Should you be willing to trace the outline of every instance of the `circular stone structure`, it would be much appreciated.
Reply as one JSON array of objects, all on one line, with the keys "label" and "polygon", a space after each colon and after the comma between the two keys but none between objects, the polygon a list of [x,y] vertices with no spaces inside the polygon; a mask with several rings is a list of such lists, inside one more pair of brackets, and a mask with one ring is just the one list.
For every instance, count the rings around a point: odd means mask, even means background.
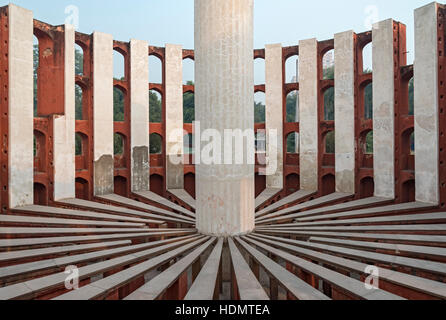
[{"label": "circular stone structure", "polygon": [[[254,124],[253,93],[254,80],[253,69],[253,0],[195,0],[195,79],[196,119],[199,123],[201,133],[209,132],[214,140],[225,137],[225,131],[232,130],[233,133],[253,133]],[[243,143],[243,161],[235,163],[235,154],[240,155],[240,143],[233,139],[224,139],[224,143],[214,144],[213,159],[211,164],[203,156],[208,155],[205,151],[209,148],[208,143],[201,142],[201,147],[196,146],[202,155],[196,166],[197,190],[196,217],[198,230],[204,234],[220,236],[232,236],[252,232],[255,226],[254,163],[249,163],[247,154],[254,153],[254,147],[247,143]],[[217,149],[222,151],[220,155]]]}]

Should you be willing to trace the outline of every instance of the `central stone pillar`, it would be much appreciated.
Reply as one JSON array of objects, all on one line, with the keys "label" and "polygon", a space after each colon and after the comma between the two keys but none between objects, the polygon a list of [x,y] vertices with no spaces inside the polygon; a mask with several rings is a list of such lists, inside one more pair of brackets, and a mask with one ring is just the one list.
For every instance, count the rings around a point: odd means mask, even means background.
[{"label": "central stone pillar", "polygon": [[[232,236],[251,232],[255,225],[254,162],[250,157],[254,156],[254,142],[248,143],[246,137],[254,135],[254,118],[253,41],[253,0],[195,0],[195,75],[196,123],[195,128],[196,152],[197,228],[203,234],[222,236]],[[244,141],[233,137],[238,134],[245,135]],[[236,162],[235,158],[243,154],[243,160]]]}]

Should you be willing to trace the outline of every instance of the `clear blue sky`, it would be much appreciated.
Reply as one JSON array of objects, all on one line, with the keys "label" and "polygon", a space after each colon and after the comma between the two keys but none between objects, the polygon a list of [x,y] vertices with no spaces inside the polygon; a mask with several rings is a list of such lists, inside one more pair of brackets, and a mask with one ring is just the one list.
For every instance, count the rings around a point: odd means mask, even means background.
[{"label": "clear blue sky", "polygon": [[[269,43],[281,43],[285,46],[298,44],[298,40],[315,37],[319,40],[331,39],[336,32],[351,30],[359,33],[368,30],[366,26],[370,21],[393,18],[406,24],[410,64],[413,61],[413,10],[430,2],[426,0],[316,0],[311,1],[291,0],[255,0],[255,47],[260,48]],[[31,0],[15,0],[14,3],[33,11],[35,18],[54,25],[63,24],[67,16],[65,12],[66,6],[75,5],[79,10],[79,32],[90,33],[98,31],[113,34],[115,40],[127,41],[132,38],[146,40],[152,45],[164,46],[165,43],[182,44],[184,48],[193,48],[194,40],[194,24],[193,0]],[[193,69],[192,64],[185,67],[185,77],[192,77]],[[9,1],[0,0],[1,6],[6,5]],[[155,71],[153,77],[160,77]],[[261,75],[255,77],[261,79]]]}]

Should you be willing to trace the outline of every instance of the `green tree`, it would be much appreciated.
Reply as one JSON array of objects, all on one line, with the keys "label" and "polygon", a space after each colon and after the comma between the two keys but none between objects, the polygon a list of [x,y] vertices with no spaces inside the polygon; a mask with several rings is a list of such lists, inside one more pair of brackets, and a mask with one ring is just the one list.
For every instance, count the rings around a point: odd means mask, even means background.
[{"label": "green tree", "polygon": [[123,137],[119,134],[115,133],[114,136],[114,155],[122,155],[124,151],[124,142]]},{"label": "green tree", "polygon": [[296,134],[291,133],[287,138],[287,153],[291,153],[292,154],[296,153]]},{"label": "green tree", "polygon": [[286,114],[287,114],[286,118],[286,122],[291,123],[297,122],[296,121],[296,115],[297,109],[296,111],[297,104],[297,100],[298,94],[297,96],[297,91],[294,91],[287,96],[286,101]]},{"label": "green tree", "polygon": [[334,66],[326,68],[323,71],[323,79],[334,79]]},{"label": "green tree", "polygon": [[374,147],[373,146],[373,131],[371,131],[367,134],[366,139],[366,154],[373,154]]},{"label": "green tree", "polygon": [[[195,98],[194,93],[186,92],[188,93],[184,93],[183,98],[183,119],[184,123],[193,123],[194,120],[195,122]],[[189,81],[188,80],[187,85],[194,85],[194,81]]]},{"label": "green tree", "polygon": [[335,110],[334,93],[334,89],[335,88],[331,87],[324,92],[324,120],[329,121],[334,121],[335,119]]},{"label": "green tree", "polygon": [[117,122],[122,122],[125,120],[124,111],[124,107],[125,105],[124,100],[124,96],[123,92],[119,89],[115,87],[114,86],[113,95],[114,121]]},{"label": "green tree", "polygon": [[364,115],[365,119],[372,119],[373,117],[373,83],[371,83],[367,85],[364,90]]},{"label": "green tree", "polygon": [[254,102],[254,113],[255,123],[265,123],[266,119],[265,109],[265,105],[263,103],[259,102]]},{"label": "green tree", "polygon": [[82,151],[82,139],[80,135],[78,134],[76,134],[75,137],[75,155],[77,156],[81,156],[83,152]]},{"label": "green tree", "polygon": [[153,123],[161,123],[162,119],[162,104],[156,92],[150,91],[149,94],[150,115],[150,122]]},{"label": "green tree", "polygon": [[160,135],[154,133],[150,135],[150,154],[161,154],[162,152],[162,139]]}]

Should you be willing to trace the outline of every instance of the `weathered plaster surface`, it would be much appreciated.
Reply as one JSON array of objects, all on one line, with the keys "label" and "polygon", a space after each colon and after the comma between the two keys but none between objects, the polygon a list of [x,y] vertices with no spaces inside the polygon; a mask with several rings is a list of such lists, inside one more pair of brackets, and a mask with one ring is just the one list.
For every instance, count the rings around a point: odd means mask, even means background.
[{"label": "weathered plaster surface", "polygon": [[438,73],[437,14],[437,3],[432,3],[415,10],[415,52],[416,58],[414,64],[414,104],[415,126],[415,149],[416,201],[438,204],[440,200],[439,191],[439,110]]},{"label": "weathered plaster surface", "polygon": [[65,90],[64,96],[65,98],[65,109],[64,116],[55,116],[53,138],[54,136],[54,200],[56,201],[64,199],[75,198],[75,59],[74,54],[75,34],[74,27],[70,25],[65,25]]},{"label": "weathered plaster surface", "polygon": [[14,5],[10,4],[8,9],[9,19],[9,199],[11,208],[33,204],[33,179],[34,173],[33,169],[34,165],[33,158],[33,122],[33,16],[32,12]]},{"label": "weathered plaster surface", "polygon": [[300,138],[300,183],[301,189],[309,191],[318,191],[318,91],[317,93],[318,83],[317,54],[317,39],[304,40],[299,42],[299,88]]},{"label": "weathered plaster surface", "polygon": [[131,126],[131,186],[132,192],[149,191],[149,185],[150,173],[149,154],[149,96],[147,86],[149,82],[149,66],[147,50],[148,50],[148,43],[145,41],[131,39],[130,44],[130,82]]},{"label": "weathered plaster surface", "polygon": [[166,92],[165,96],[166,102],[166,153],[167,159],[166,173],[167,177],[166,182],[167,189],[184,189],[184,170],[182,162],[183,152],[184,147],[183,122],[183,95],[182,72],[182,46],[178,45],[166,44],[165,50],[166,54],[166,78],[165,82],[166,88]]},{"label": "weathered plaster surface", "polygon": [[113,157],[114,152],[113,143],[113,41],[112,35],[96,32],[93,35],[93,63],[94,67],[93,80],[93,85],[94,97],[93,101],[94,117],[94,182],[94,191],[95,195],[103,195],[113,193],[114,189],[113,178],[114,178]]},{"label": "weathered plaster surface", "polygon": [[277,168],[275,173],[266,177],[266,188],[283,188],[284,183],[283,170],[283,141],[281,138],[283,135],[283,101],[282,97],[283,93],[282,49],[281,44],[274,44],[272,45],[267,45],[265,49],[265,68],[266,72],[265,79],[266,111],[266,133],[271,132],[271,130],[276,130],[278,139],[271,140],[267,134],[267,142],[266,155],[268,160],[268,165],[273,168]]},{"label": "weathered plaster surface", "polygon": [[[253,63],[253,0],[195,0],[195,75],[196,119],[201,122],[201,133],[208,129],[215,129],[223,134],[224,129],[252,130],[254,126]],[[201,164],[197,165],[197,227],[203,234],[224,235],[234,235],[249,232],[254,229],[255,202],[254,187],[254,166],[246,162],[241,165],[212,165]],[[249,148],[245,146],[244,150],[254,155],[254,146]],[[231,151],[235,151],[234,144]]]},{"label": "weathered plaster surface", "polygon": [[334,38],[335,48],[335,140],[336,152],[335,156],[336,178],[336,191],[346,193],[355,193],[355,117],[354,72],[354,35],[353,31],[344,32],[336,34]]},{"label": "weathered plaster surface", "polygon": [[395,99],[394,90],[394,67],[393,44],[393,20],[389,19],[373,25],[373,115],[374,151],[374,170],[375,196],[380,197],[395,198],[395,171],[394,173],[395,159],[394,122],[394,103]]},{"label": "weathered plaster surface", "polygon": [[95,195],[99,196],[100,195],[105,195],[112,194],[114,189],[114,176],[109,174],[114,171],[114,159],[112,155],[103,155],[100,159],[94,162],[94,171],[95,191]]}]

